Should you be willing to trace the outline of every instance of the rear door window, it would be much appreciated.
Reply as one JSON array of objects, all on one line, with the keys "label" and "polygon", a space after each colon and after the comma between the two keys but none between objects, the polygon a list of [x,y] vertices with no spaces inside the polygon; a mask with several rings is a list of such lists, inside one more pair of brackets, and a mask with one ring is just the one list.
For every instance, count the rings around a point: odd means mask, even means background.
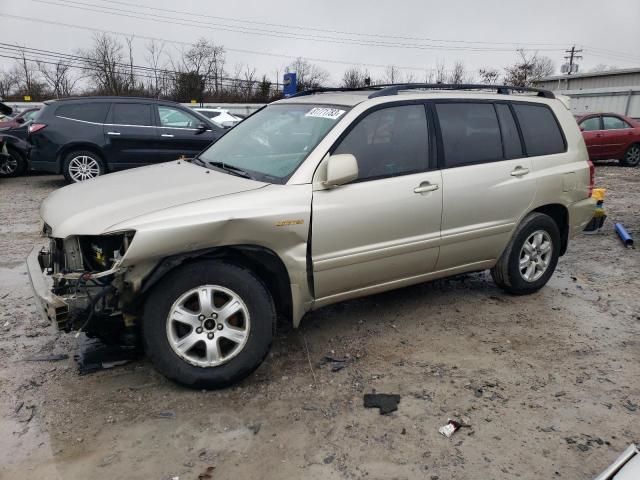
[{"label": "rear door window", "polygon": [[425,171],[428,163],[428,128],[425,108],[423,104],[415,104],[383,108],[369,114],[357,123],[336,148],[333,154],[353,154],[356,158],[359,170],[358,181],[369,180],[403,175]]},{"label": "rear door window", "polygon": [[601,130],[600,123],[600,117],[591,117],[586,119],[579,124],[580,128],[584,131],[596,131]]},{"label": "rear door window", "polygon": [[54,114],[59,117],[95,123],[104,123],[110,104],[107,102],[97,102],[93,103],[75,103],[58,106]]},{"label": "rear door window", "polygon": [[141,126],[153,126],[152,113],[152,105],[145,104],[125,103],[114,103],[112,111],[112,123],[118,125]]},{"label": "rear door window", "polygon": [[632,127],[628,123],[618,117],[610,116],[603,116],[603,125],[605,130],[624,129]]},{"label": "rear door window", "polygon": [[566,151],[566,147],[564,139],[556,118],[550,108],[545,105],[538,105],[515,103],[513,105],[520,125],[524,140],[526,151],[529,156],[537,156],[554,154]]},{"label": "rear door window", "polygon": [[511,110],[507,104],[496,104],[495,106],[501,130],[504,155],[504,159],[514,159],[521,158],[523,155],[522,146],[516,123],[511,112]]},{"label": "rear door window", "polygon": [[502,140],[496,111],[492,103],[452,102],[450,103],[436,103],[435,107],[438,118],[442,139],[445,166],[449,168],[461,166],[503,160]]}]

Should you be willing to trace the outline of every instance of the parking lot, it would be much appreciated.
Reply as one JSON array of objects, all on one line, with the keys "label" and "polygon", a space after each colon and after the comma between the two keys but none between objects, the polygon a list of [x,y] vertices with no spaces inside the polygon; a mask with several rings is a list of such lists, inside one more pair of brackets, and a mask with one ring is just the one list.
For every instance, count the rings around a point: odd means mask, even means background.
[{"label": "parking lot", "polygon": [[[606,205],[609,216],[602,234],[575,238],[549,284],[534,296],[512,297],[496,287],[487,272],[460,276],[335,305],[307,315],[298,331],[280,331],[266,363],[252,376],[233,388],[219,391],[192,391],[173,384],[152,369],[146,360],[80,377],[73,359],[78,340],[71,334],[60,334],[36,315],[23,258],[41,238],[38,205],[47,194],[64,185],[58,176],[30,176],[1,181],[0,282],[0,476],[4,478],[125,478],[129,479],[266,478],[523,478],[592,478],[632,442],[640,442],[640,381],[637,374],[640,355],[640,253],[623,247],[613,230],[613,221],[621,221],[636,238],[640,236],[640,170],[604,163],[597,166],[597,185],[608,189]],[[363,394],[373,391],[402,395],[398,411],[384,416],[362,405]],[[471,423],[448,439],[437,433],[450,417]],[[32,356],[67,354],[61,361],[25,361]],[[334,372],[325,357],[344,359],[343,368]]]}]

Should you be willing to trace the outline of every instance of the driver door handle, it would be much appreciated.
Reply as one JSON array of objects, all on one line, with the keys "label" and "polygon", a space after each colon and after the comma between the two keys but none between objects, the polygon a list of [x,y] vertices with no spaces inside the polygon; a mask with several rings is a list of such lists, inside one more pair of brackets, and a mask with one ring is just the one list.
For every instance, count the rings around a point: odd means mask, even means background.
[{"label": "driver door handle", "polygon": [[162,137],[172,138],[175,136],[172,134],[161,134]]},{"label": "driver door handle", "polygon": [[529,169],[518,166],[512,171],[511,171],[510,175],[513,176],[518,177],[523,176],[529,173]]},{"label": "driver door handle", "polygon": [[113,135],[118,136],[116,135],[121,135],[121,133],[120,132],[108,131],[107,134],[109,135]]},{"label": "driver door handle", "polygon": [[423,182],[417,187],[413,189],[414,193],[419,194],[435,191],[439,189],[439,185],[437,184],[432,184],[429,182]]}]

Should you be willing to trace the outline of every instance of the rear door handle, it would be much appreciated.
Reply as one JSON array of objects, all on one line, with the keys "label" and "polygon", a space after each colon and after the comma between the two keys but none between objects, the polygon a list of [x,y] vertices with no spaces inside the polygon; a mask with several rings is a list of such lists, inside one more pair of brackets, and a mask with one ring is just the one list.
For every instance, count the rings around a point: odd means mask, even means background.
[{"label": "rear door handle", "polygon": [[162,137],[172,138],[175,136],[172,134],[161,134]]},{"label": "rear door handle", "polygon": [[513,176],[518,177],[523,176],[529,173],[529,169],[518,166],[512,171],[511,171],[510,175]]},{"label": "rear door handle", "polygon": [[113,135],[117,136],[122,134],[120,132],[116,132],[110,131],[106,133],[109,135]]},{"label": "rear door handle", "polygon": [[422,182],[418,187],[414,188],[414,193],[419,194],[435,191],[439,189],[439,185],[437,184],[432,184],[428,182]]}]

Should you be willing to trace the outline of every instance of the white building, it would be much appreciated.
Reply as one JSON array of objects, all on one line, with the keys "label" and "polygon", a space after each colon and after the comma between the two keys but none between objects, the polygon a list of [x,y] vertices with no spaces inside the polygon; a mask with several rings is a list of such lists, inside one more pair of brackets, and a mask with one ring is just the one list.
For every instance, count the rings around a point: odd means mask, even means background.
[{"label": "white building", "polygon": [[612,112],[640,119],[640,68],[612,70],[602,72],[552,76],[544,78],[533,85],[536,87],[551,90],[559,94],[565,95],[571,98],[570,104],[572,112],[576,114],[594,112]]}]

